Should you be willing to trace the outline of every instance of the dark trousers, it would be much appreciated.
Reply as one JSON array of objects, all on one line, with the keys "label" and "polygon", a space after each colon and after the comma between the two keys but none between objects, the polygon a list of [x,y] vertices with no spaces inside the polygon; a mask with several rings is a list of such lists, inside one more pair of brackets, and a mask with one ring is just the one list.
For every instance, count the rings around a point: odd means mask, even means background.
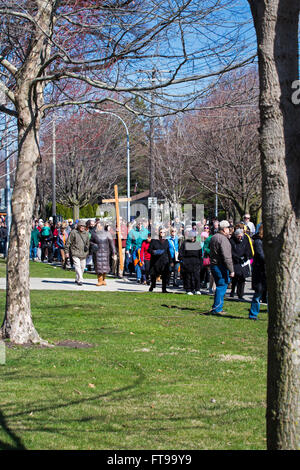
[{"label": "dark trousers", "polygon": [[173,285],[176,286],[178,285],[178,280],[180,264],[178,260],[177,262],[174,258],[172,261],[173,266],[170,265],[169,270],[170,270],[169,277],[169,282],[171,282],[171,278],[173,272],[174,273],[173,280]]},{"label": "dark trousers", "polygon": [[237,294],[239,299],[242,299],[244,294],[245,282],[245,278],[236,276],[234,276],[231,281],[231,295],[234,295],[235,291],[235,288],[237,288]]},{"label": "dark trousers", "polygon": [[142,267],[142,280],[148,282],[150,278],[150,260],[144,260],[144,263]]},{"label": "dark trousers", "polygon": [[209,283],[210,277],[210,267],[208,266],[203,266],[201,267],[200,276],[200,283],[207,285]]},{"label": "dark trousers", "polygon": [[[159,275],[161,275],[162,283],[162,292],[165,292],[166,290],[169,278],[169,265],[167,265],[164,269],[162,273]],[[151,276],[151,287],[153,290],[156,286],[156,279],[158,275],[152,273]]]},{"label": "dark trousers", "polygon": [[49,262],[51,263],[53,260],[53,248],[51,244],[50,246],[45,244],[46,245],[42,245],[41,252],[41,259],[42,263],[45,259],[45,257],[47,257]]},{"label": "dark trousers", "polygon": [[183,279],[184,287],[187,293],[188,292],[199,291],[200,289],[200,273],[197,269],[197,271],[191,272],[184,272],[183,275]]}]

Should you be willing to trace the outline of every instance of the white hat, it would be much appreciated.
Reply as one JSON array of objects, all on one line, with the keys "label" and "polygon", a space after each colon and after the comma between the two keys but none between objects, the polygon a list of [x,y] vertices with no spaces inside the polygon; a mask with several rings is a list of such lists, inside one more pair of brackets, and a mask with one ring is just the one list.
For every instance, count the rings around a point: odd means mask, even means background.
[{"label": "white hat", "polygon": [[228,221],[226,220],[222,220],[220,223],[219,227],[221,228],[219,229],[227,228],[225,227],[230,227],[230,225]]}]

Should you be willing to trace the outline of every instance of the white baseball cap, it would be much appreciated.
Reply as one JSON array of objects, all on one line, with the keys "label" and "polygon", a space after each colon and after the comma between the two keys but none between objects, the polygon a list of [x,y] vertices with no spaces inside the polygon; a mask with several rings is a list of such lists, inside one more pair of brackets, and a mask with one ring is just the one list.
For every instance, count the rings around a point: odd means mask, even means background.
[{"label": "white baseball cap", "polygon": [[226,228],[230,227],[230,223],[226,220],[222,220],[220,223],[219,228],[220,226],[220,229]]}]

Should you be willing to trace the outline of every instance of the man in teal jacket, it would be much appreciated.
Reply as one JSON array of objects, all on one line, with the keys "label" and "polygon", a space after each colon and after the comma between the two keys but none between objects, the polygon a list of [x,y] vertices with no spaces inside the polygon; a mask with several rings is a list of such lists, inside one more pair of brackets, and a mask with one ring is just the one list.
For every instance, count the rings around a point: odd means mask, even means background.
[{"label": "man in teal jacket", "polygon": [[142,222],[138,221],[137,225],[133,228],[129,232],[127,237],[125,251],[127,255],[131,254],[133,261],[137,278],[137,282],[141,282],[142,272],[141,274],[140,256],[140,252],[141,246],[143,241],[147,239],[148,233],[147,229],[143,226]]}]

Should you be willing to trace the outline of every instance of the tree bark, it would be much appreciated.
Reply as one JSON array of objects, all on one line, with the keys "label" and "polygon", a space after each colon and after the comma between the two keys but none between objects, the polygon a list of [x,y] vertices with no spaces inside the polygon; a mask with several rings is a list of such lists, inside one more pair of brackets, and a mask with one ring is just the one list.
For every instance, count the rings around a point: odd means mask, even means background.
[{"label": "tree bark", "polygon": [[292,82],[298,78],[298,38],[299,0],[249,0],[257,34],[260,84],[260,143],[262,174],[264,242],[267,276],[269,315],[268,340],[267,413],[267,445],[269,450],[295,450],[300,448],[300,301],[299,296],[300,274],[300,192],[300,169],[299,165],[300,143],[299,135],[300,121],[300,108],[292,103]]},{"label": "tree bark", "polygon": [[40,75],[42,61],[47,59],[49,48],[44,33],[52,34],[52,17],[51,12],[52,5],[44,0],[37,0],[38,11],[36,15],[36,23],[28,49],[27,60],[23,67],[15,74],[16,84],[14,92],[14,102],[18,120],[18,160],[12,202],[12,217],[7,264],[6,308],[4,320],[1,329],[2,338],[9,338],[11,342],[19,344],[32,343],[47,343],[40,338],[34,326],[31,313],[30,298],[29,253],[33,208],[36,192],[36,172],[39,155],[39,133],[42,108],[44,102],[43,98],[44,84],[34,84],[35,78]]},{"label": "tree bark", "polygon": [[79,219],[79,212],[80,208],[79,205],[74,204],[73,207],[73,218],[74,222]]},{"label": "tree bark", "polygon": [[28,106],[26,108],[26,92],[20,92],[19,107],[20,112],[18,122],[19,142],[18,163],[16,172],[15,187],[12,197],[12,219],[7,264],[6,312],[2,328],[2,334],[4,338],[9,338],[12,342],[21,344],[29,342],[41,342],[41,339],[35,329],[32,320],[30,304],[29,252],[33,206],[35,198],[36,178],[36,167],[39,155],[36,131],[34,127]]}]

